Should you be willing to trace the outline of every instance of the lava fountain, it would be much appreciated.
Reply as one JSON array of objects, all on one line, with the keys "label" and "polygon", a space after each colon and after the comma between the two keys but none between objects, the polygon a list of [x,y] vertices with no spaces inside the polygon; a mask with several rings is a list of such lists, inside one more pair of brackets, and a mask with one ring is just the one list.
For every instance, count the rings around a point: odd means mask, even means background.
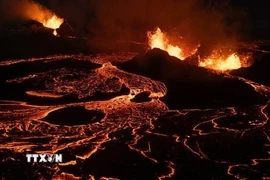
[{"label": "lava fountain", "polygon": [[64,21],[64,19],[57,16],[56,15],[56,14],[47,8],[40,4],[34,1],[14,1],[14,5],[15,3],[16,5],[9,7],[10,11],[17,11],[17,9],[15,8],[19,7],[20,9],[20,15],[18,18],[24,19],[37,21],[44,25],[43,26],[54,30],[53,34],[56,35],[57,35],[56,29],[58,29]]},{"label": "lava fountain", "polygon": [[168,36],[166,33],[162,32],[160,28],[158,28],[154,31],[148,31],[147,33],[148,41],[148,45],[151,49],[156,48],[166,51],[170,54],[168,55],[174,56],[180,59],[180,60],[184,60],[188,57],[196,53],[198,49],[199,45],[200,44],[188,44],[181,41],[181,47],[174,45],[173,46],[169,40]]},{"label": "lava fountain", "polygon": [[162,50],[166,51],[170,54],[168,55],[174,56],[182,60],[186,59],[185,58],[183,55],[183,51],[180,47],[171,45],[165,33],[162,32],[160,28],[157,28],[156,31],[152,32],[147,32],[148,39],[150,48],[158,48]]},{"label": "lava fountain", "polygon": [[235,53],[230,54],[229,56],[225,56],[221,55],[219,51],[215,50],[210,56],[204,59],[199,61],[199,66],[204,67],[211,69],[220,71],[224,71],[238,69],[244,66],[246,65],[242,62],[241,61],[240,57]]},{"label": "lava fountain", "polygon": [[[214,50],[211,55],[205,58],[200,59],[198,65],[198,66],[207,68],[212,69],[218,71],[224,71],[238,69],[242,67],[247,67],[248,65],[247,61],[250,57],[249,56],[245,56],[241,57],[234,52],[234,53],[227,54],[227,56],[224,55],[221,50]],[[196,53],[198,49],[199,46],[196,46],[196,48],[193,48],[186,46],[181,47],[170,44],[169,40],[166,34],[162,32],[160,28],[157,28],[155,31],[151,32],[147,32],[148,40],[148,44],[151,49],[156,48],[166,51],[170,54],[168,55],[174,56],[180,59],[180,60],[184,60],[188,57]]]},{"label": "lava fountain", "polygon": [[42,25],[48,28],[54,29],[53,33],[56,37],[57,33],[56,29],[58,29],[64,21],[64,19],[58,17],[54,14],[52,17],[46,20],[42,20],[44,21],[40,23],[44,24]]}]

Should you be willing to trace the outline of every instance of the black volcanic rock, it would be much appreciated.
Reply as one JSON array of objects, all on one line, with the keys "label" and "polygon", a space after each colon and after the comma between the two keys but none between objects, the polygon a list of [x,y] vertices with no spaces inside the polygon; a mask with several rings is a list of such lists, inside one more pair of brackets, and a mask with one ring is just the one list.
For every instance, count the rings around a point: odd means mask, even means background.
[{"label": "black volcanic rock", "polygon": [[168,53],[159,49],[154,49],[142,54],[141,54],[126,62],[116,65],[121,69],[133,73],[145,76],[165,83],[169,93],[162,100],[171,108],[205,108],[231,106],[242,106],[265,102],[265,98],[256,92],[254,90],[251,86],[246,84],[243,82],[236,79],[226,78],[221,74],[217,74],[204,68],[190,65],[174,57],[168,55]]},{"label": "black volcanic rock", "polygon": [[140,54],[129,61],[116,65],[121,69],[134,73],[146,76],[159,81],[165,82],[172,79],[185,81],[188,79],[194,79],[198,76],[199,77],[206,80],[214,76],[213,74],[208,72],[206,69],[195,66],[190,65],[182,61],[175,57],[171,56],[166,52],[156,48],[149,51],[144,54]]},{"label": "black volcanic rock", "polygon": [[96,69],[101,67],[101,65],[87,61],[79,61],[75,59],[63,57],[61,60],[53,61],[53,58],[48,58],[48,62],[38,61],[33,62],[29,63],[21,62],[14,64],[10,66],[0,66],[0,71],[2,72],[2,76],[0,78],[0,83],[1,81],[5,81],[8,79],[24,76],[26,76],[35,73],[45,72],[51,70],[63,68],[75,69],[84,70],[91,70]]},{"label": "black volcanic rock", "polygon": [[88,110],[81,106],[76,106],[74,107],[69,107],[57,110],[52,112],[48,114],[49,115],[42,120],[44,120],[50,123],[51,123],[59,125],[68,125],[72,126],[73,125],[80,125],[93,123],[97,122],[101,120],[105,117],[105,113],[101,112],[103,111],[92,110]]},{"label": "black volcanic rock", "polygon": [[13,21],[7,22],[3,24],[1,24],[1,30],[5,29],[6,30],[10,30],[20,32],[30,33],[45,34],[51,34],[53,33],[53,29],[43,26],[43,24],[37,21],[33,20],[16,20],[18,21]]},{"label": "black volcanic rock", "polygon": [[184,62],[191,65],[198,66],[199,62],[199,54],[197,51],[196,53],[188,57],[184,60]]},{"label": "black volcanic rock", "polygon": [[45,27],[44,25],[43,27],[43,24],[37,21],[31,20],[32,21],[27,21],[20,26],[19,25],[20,29],[20,30],[24,30],[24,31],[28,30],[30,32],[44,34],[51,34],[53,33],[53,29]]},{"label": "black volcanic rock", "polygon": [[72,28],[68,23],[67,21],[64,21],[61,25],[57,30],[57,33],[61,36],[76,36]]},{"label": "black volcanic rock", "polygon": [[151,98],[148,96],[150,96],[150,92],[144,92],[137,94],[132,100],[131,98],[131,102],[147,102],[151,101]]},{"label": "black volcanic rock", "polygon": [[189,64],[191,65],[195,65],[196,67],[199,63],[199,57],[204,58],[210,55],[211,55],[211,54],[214,49],[215,45],[214,44],[210,44],[206,43],[208,44],[201,44],[198,48],[196,52],[192,55],[186,58],[184,62]]},{"label": "black volcanic rock", "polygon": [[87,40],[81,39],[74,39],[62,37],[54,36],[53,34],[53,30],[45,27],[36,22],[35,23],[31,22],[27,22],[27,25],[21,25],[15,29],[11,29],[5,28],[0,30],[1,53],[0,60],[5,60],[26,58],[41,57],[57,54],[65,54],[86,53],[93,53],[93,49],[89,48]]},{"label": "black volcanic rock", "polygon": [[267,85],[270,85],[270,54],[262,53],[259,54],[258,53],[255,62],[250,67],[238,69],[231,72],[232,75],[240,76],[251,80],[253,81]]}]

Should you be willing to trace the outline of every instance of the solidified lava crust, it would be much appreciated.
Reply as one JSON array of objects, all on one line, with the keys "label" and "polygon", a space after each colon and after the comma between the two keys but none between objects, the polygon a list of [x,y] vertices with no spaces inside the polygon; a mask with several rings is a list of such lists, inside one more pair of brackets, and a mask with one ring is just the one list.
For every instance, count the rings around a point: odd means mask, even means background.
[{"label": "solidified lava crust", "polygon": [[[109,55],[91,57],[87,56],[64,55],[0,62],[1,73],[0,82],[1,91],[0,98],[0,155],[1,177],[33,179],[119,179],[123,180],[140,179],[242,179],[266,179],[270,177],[269,169],[270,135],[269,127],[270,99],[270,89],[263,79],[259,76],[245,79],[253,69],[235,71],[231,73],[217,74],[200,67],[190,65],[170,56],[165,52],[155,49],[137,56],[128,61],[122,61],[112,64],[108,62]],[[63,154],[63,163],[27,163],[25,154],[29,153],[36,153]]]},{"label": "solidified lava crust", "polygon": [[75,125],[80,125],[93,123],[98,122],[104,118],[105,116],[106,115],[102,112],[97,110],[88,110],[83,107],[77,106],[73,107],[69,107],[57,110],[49,113],[43,120],[53,124],[62,125],[66,125],[70,126]]}]

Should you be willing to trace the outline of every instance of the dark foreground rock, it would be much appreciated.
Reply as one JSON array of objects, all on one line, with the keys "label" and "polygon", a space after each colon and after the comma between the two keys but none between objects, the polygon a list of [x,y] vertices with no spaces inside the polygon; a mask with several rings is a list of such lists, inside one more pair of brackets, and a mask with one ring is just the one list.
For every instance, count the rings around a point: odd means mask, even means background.
[{"label": "dark foreground rock", "polygon": [[51,32],[45,31],[41,31],[36,32],[32,31],[5,31],[1,30],[0,33],[1,49],[1,53],[0,60],[15,59],[27,58],[38,57],[42,57],[50,55],[59,54],[65,54],[88,53],[93,53],[89,49],[87,45],[87,41],[83,39],[74,39],[62,37],[54,36]]},{"label": "dark foreground rock", "polygon": [[151,101],[151,98],[148,96],[150,96],[150,92],[146,92],[148,91],[140,93],[137,95],[132,99],[131,98],[131,102],[147,102]]},{"label": "dark foreground rock", "polygon": [[133,73],[145,76],[165,83],[168,90],[167,94],[162,100],[169,105],[169,107],[174,109],[181,108],[206,108],[230,106],[244,106],[261,103],[265,102],[265,98],[256,92],[254,90],[250,85],[236,79],[227,78],[222,74],[217,74],[200,67],[190,65],[174,57],[169,56],[167,52],[158,49],[154,49],[142,54],[141,54],[126,62],[116,65],[121,69]]},{"label": "dark foreground rock", "polygon": [[98,122],[104,118],[106,114],[101,111],[95,110],[88,110],[81,106],[74,107],[69,107],[65,108],[49,113],[49,115],[48,116],[44,118],[44,120],[50,123],[60,125],[70,125],[68,126],[79,125],[88,124]]},{"label": "dark foreground rock", "polygon": [[41,23],[34,21],[18,21],[12,22],[0,26],[0,44],[1,52],[0,61],[6,60],[17,59],[24,59],[36,57],[41,57],[58,54],[81,54],[79,53],[88,54],[108,53],[117,52],[129,52],[131,51],[136,52],[140,52],[145,49],[145,44],[138,44],[130,42],[124,42],[116,41],[115,39],[111,40],[105,39],[105,41],[103,37],[99,38],[96,38],[92,36],[89,36],[89,33],[85,33],[79,32],[74,29],[65,21],[57,30],[58,36],[53,36],[53,29],[48,28],[44,27]]},{"label": "dark foreground rock", "polygon": [[255,62],[250,67],[238,69],[231,72],[232,75],[240,76],[251,80],[253,81],[267,85],[270,85],[270,78],[269,80],[270,74],[270,54],[264,53],[257,53]]}]

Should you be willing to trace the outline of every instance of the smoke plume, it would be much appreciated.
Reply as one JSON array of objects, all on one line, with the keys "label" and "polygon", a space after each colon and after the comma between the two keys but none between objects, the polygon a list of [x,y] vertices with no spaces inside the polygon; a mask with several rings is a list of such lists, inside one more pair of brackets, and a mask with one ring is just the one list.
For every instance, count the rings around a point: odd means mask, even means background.
[{"label": "smoke plume", "polygon": [[192,42],[198,41],[205,42],[224,42],[229,40],[233,40],[239,37],[238,30],[244,18],[244,14],[230,5],[229,1],[197,0],[129,0],[63,0],[41,0],[38,2],[44,5],[42,6],[32,1],[26,0],[2,0],[1,7],[6,17],[12,17],[29,19],[33,18],[33,13],[36,20],[45,16],[44,7],[46,6],[60,16],[65,18],[76,31],[93,38],[105,41],[121,40],[146,41],[146,32],[150,30],[154,30],[155,27],[159,27],[170,35],[175,42],[180,41],[181,37]]},{"label": "smoke plume", "polygon": [[0,1],[1,13],[2,21],[17,20],[33,20],[41,22],[48,19],[53,16],[54,13],[45,7],[38,3],[33,1],[27,0],[2,0]]},{"label": "smoke plume", "polygon": [[[133,0],[129,1],[123,0],[87,0],[73,1],[69,0],[65,1],[57,0],[51,0],[48,5],[57,11],[78,29],[82,30],[95,37],[108,40],[144,40],[146,36],[146,31],[153,30],[157,26],[169,34],[173,34],[173,37],[181,36],[192,41],[224,41],[229,39],[232,40],[239,37],[238,30],[243,22],[244,14],[230,5],[229,1],[191,0]],[[176,41],[180,39],[176,37]]]}]

